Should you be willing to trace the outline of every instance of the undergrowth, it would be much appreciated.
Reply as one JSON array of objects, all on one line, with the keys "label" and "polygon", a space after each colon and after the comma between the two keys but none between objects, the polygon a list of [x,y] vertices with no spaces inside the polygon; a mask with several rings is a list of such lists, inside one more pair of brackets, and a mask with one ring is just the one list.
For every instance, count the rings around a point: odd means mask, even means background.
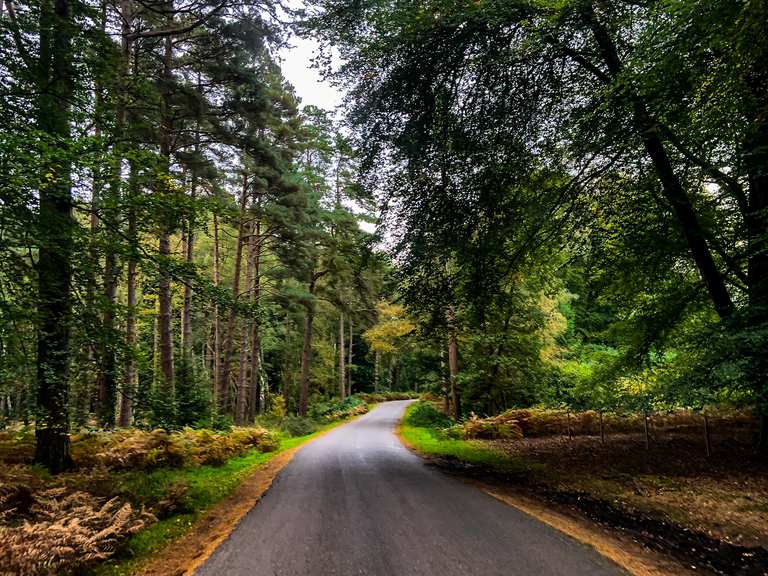
[{"label": "undergrowth", "polygon": [[420,402],[407,407],[400,429],[401,435],[410,446],[424,455],[441,457],[481,466],[491,471],[508,475],[525,475],[537,471],[539,467],[527,463],[521,459],[512,457],[486,447],[475,441],[450,437],[448,433],[451,423],[450,419],[426,402]]},{"label": "undergrowth", "polygon": [[244,479],[277,454],[303,443],[319,432],[340,424],[348,417],[366,412],[368,407],[357,398],[343,403],[331,403],[320,408],[314,419],[274,414],[255,427],[235,428],[228,432],[186,429],[178,432],[130,430],[82,433],[72,436],[72,454],[76,469],[53,477],[31,462],[34,445],[30,432],[0,432],[0,574],[62,574],[129,575],[154,553],[187,532],[205,511],[231,493]]}]

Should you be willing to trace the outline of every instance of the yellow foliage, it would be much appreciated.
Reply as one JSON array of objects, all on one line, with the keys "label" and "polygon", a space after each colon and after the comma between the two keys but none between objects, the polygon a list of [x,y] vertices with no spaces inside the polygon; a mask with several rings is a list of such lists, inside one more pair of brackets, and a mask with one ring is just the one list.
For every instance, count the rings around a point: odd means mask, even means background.
[{"label": "yellow foliage", "polygon": [[271,396],[271,405],[270,414],[278,418],[283,418],[287,415],[287,411],[286,402],[284,396],[280,394],[275,395]]},{"label": "yellow foliage", "polygon": [[274,437],[265,429],[258,427],[236,428],[228,433],[188,429],[171,433],[160,429],[151,431],[133,430],[124,430],[111,433],[89,434],[80,434],[72,436],[72,457],[78,467],[101,465],[115,469],[148,469],[160,467],[184,467],[205,464],[220,464],[253,448],[266,452],[276,449],[277,443]]},{"label": "yellow foliage", "polygon": [[378,322],[362,334],[372,350],[384,353],[394,352],[398,347],[402,339],[414,331],[416,327],[415,323],[410,319],[404,306],[397,304],[382,301],[377,304]]},{"label": "yellow foliage", "polygon": [[550,297],[543,293],[540,293],[538,301],[538,307],[544,315],[545,319],[544,325],[539,331],[543,345],[540,351],[540,358],[546,362],[552,362],[558,359],[561,353],[561,348],[557,342],[557,338],[567,331],[568,323],[567,319],[558,309],[559,305],[565,300],[569,299],[572,295],[563,293],[554,298]]}]

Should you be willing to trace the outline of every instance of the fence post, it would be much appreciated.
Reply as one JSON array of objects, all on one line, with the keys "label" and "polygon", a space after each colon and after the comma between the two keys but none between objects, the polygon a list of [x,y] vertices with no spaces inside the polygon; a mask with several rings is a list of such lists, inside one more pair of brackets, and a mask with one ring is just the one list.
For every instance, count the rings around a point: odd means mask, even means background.
[{"label": "fence post", "polygon": [[706,456],[709,458],[711,455],[711,448],[710,431],[708,418],[707,414],[703,412],[704,426],[705,445],[706,451]]},{"label": "fence post", "polygon": [[605,433],[604,428],[603,413],[601,410],[599,413],[600,434],[601,440],[601,444],[605,444]]},{"label": "fence post", "polygon": [[647,411],[643,411],[644,418],[644,422],[645,444],[645,449],[649,451],[649,434],[648,415]]}]

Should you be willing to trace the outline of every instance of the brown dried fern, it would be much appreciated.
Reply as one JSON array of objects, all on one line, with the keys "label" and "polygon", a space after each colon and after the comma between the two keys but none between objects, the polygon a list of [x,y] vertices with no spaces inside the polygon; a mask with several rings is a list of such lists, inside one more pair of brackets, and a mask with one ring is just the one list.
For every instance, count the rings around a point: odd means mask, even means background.
[{"label": "brown dried fern", "polygon": [[33,495],[35,501],[30,511],[34,517],[16,525],[0,525],[0,574],[6,573],[28,575],[66,574],[93,562],[102,561],[114,554],[121,542],[154,520],[154,516],[143,510],[134,511],[129,503],[121,503],[117,497],[105,502],[85,492],[66,492],[66,488],[54,488]]}]

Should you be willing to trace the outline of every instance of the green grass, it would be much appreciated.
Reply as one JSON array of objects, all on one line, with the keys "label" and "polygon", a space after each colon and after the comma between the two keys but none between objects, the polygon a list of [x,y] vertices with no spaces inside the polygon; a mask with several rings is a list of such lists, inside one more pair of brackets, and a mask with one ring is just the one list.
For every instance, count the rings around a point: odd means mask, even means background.
[{"label": "green grass", "polygon": [[195,523],[208,509],[231,493],[246,478],[278,454],[304,443],[322,432],[343,424],[346,420],[328,424],[312,434],[298,437],[281,437],[277,451],[263,453],[255,449],[241,456],[232,459],[220,466],[207,465],[189,469],[160,469],[147,473],[127,473],[115,480],[120,483],[120,492],[139,502],[143,499],[156,501],[172,492],[175,485],[187,487],[180,499],[180,513],[159,521],[131,537],[119,555],[113,559],[94,567],[88,574],[92,576],[127,576],[133,574],[157,552],[191,530]]},{"label": "green grass", "polygon": [[508,475],[526,475],[542,470],[541,466],[529,463],[484,446],[478,441],[449,438],[442,434],[439,428],[414,425],[414,415],[417,423],[423,422],[424,403],[415,403],[407,408],[400,429],[402,435],[406,442],[419,452],[426,455],[453,458],[460,461],[480,465],[492,471]]}]

